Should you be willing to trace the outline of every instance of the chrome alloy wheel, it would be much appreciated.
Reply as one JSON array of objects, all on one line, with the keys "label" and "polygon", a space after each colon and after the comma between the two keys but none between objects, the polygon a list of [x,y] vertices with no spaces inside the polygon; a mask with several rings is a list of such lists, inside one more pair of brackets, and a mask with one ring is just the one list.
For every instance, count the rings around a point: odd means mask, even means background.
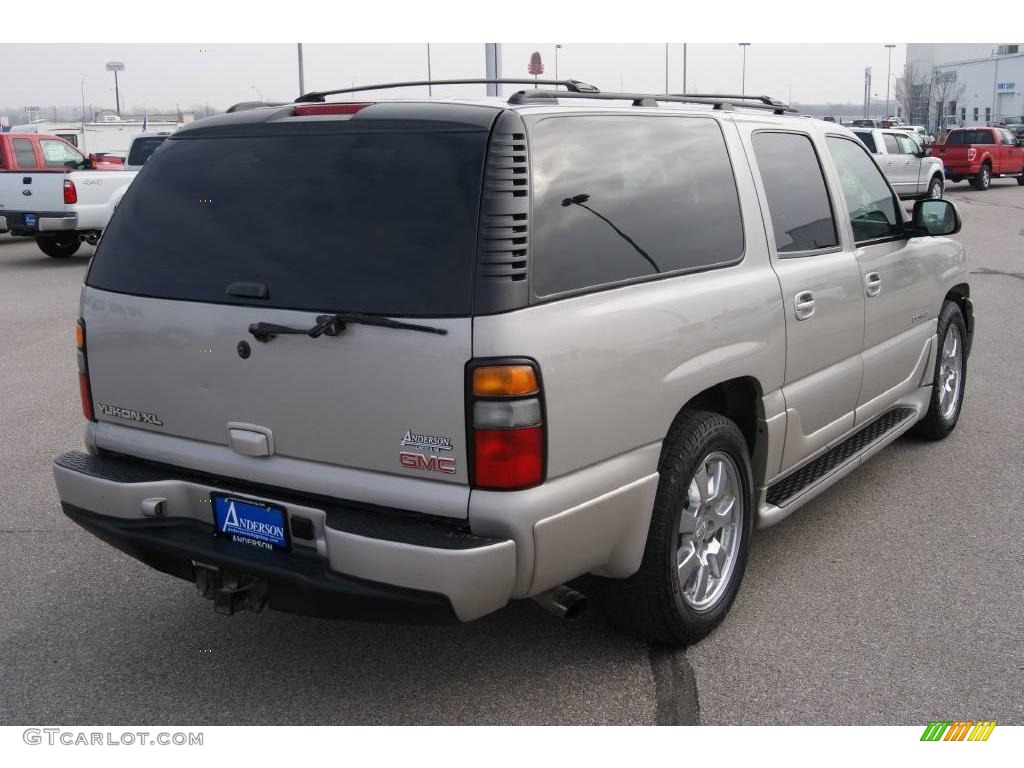
[{"label": "chrome alloy wheel", "polygon": [[684,601],[696,611],[706,611],[714,607],[725,591],[737,562],[746,511],[739,470],[734,460],[724,452],[714,452],[704,458],[690,482],[686,504],[681,512],[677,539],[678,543],[676,559],[678,576]]},{"label": "chrome alloy wheel", "polygon": [[947,421],[952,418],[958,406],[959,398],[963,377],[963,345],[959,328],[956,324],[950,323],[947,329],[941,350],[941,357],[936,385],[938,388],[939,408],[942,418]]}]

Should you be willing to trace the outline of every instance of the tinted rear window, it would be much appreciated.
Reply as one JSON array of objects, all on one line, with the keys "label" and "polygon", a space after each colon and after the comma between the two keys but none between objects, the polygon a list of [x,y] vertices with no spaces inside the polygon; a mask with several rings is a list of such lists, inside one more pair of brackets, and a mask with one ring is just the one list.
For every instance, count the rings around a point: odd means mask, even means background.
[{"label": "tinted rear window", "polygon": [[[478,212],[486,132],[345,128],[346,123],[320,133],[284,132],[279,135],[171,140],[147,162],[111,220],[95,256],[87,283],[101,289],[163,298],[252,305],[318,311],[354,311],[392,315],[465,315],[470,314]],[[225,288],[235,282],[262,283],[270,290],[268,300],[227,297]]]},{"label": "tinted rear window", "polygon": [[819,160],[810,138],[805,134],[777,132],[759,132],[754,134],[752,142],[764,187],[774,231],[777,251],[781,254],[811,251],[837,246],[838,241],[831,205]]},{"label": "tinted rear window", "polygon": [[956,130],[950,132],[947,137],[945,143],[951,145],[980,144],[992,144],[992,138],[991,131],[987,130]]},{"label": "tinted rear window", "polygon": [[855,131],[854,133],[869,150],[873,153],[877,153],[878,151],[872,133],[864,131]]},{"label": "tinted rear window", "polygon": [[534,249],[533,292],[543,296],[683,270],[703,269],[733,263],[741,257],[744,243],[737,191],[723,135],[716,121],[706,118],[602,116],[578,116],[540,120],[531,132],[534,219],[531,223]]},{"label": "tinted rear window", "polygon": [[151,137],[153,138],[136,139],[131,145],[130,151],[127,161],[128,165],[143,165],[166,139],[166,137]]}]

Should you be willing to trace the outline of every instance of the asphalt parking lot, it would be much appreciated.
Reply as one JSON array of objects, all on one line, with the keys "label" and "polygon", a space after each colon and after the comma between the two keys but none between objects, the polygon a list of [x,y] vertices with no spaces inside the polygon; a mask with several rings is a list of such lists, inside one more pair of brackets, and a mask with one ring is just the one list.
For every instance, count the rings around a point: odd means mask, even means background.
[{"label": "asphalt parking lot", "polygon": [[1002,724],[1024,724],[1024,440],[1020,385],[1024,378],[1024,186],[998,179],[986,193],[958,183],[947,191],[964,216],[977,328],[960,427],[942,444],[902,438],[781,525],[756,535],[745,581],[730,615],[710,638],[684,652],[667,653],[618,635],[593,610],[575,623],[563,624],[530,602],[519,603],[471,625],[427,628],[327,622],[270,612],[222,617],[187,584],[153,571],[84,533],[60,513],[49,464],[54,455],[82,444],[72,333],[80,285],[92,247],[65,261],[45,258],[32,241],[0,236],[0,677],[0,724],[129,724],[143,722],[206,724],[558,723],[563,724],[926,724],[929,720],[992,719]]}]

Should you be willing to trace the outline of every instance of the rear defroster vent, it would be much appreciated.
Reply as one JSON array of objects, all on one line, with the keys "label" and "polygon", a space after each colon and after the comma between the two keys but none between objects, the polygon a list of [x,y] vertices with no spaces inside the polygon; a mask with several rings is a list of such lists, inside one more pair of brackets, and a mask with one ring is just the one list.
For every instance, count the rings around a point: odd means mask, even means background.
[{"label": "rear defroster vent", "polygon": [[507,111],[500,116],[490,138],[483,187],[478,245],[475,312],[479,314],[495,313],[528,305],[529,209],[530,174],[528,150],[525,129],[520,117]]}]

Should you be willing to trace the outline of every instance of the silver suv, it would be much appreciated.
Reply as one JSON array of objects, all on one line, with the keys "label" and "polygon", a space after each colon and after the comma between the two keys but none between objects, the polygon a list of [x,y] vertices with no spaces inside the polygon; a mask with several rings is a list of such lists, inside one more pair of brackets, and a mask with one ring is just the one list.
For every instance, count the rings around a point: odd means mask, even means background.
[{"label": "silver suv", "polygon": [[956,427],[974,324],[963,248],[950,238],[961,222],[948,200],[920,200],[909,217],[872,156],[849,131],[833,123],[803,120],[769,98],[602,93],[573,80],[556,90],[522,90],[509,99],[328,101],[333,92],[303,95],[295,104],[259,107],[193,123],[167,139],[126,194],[93,258],[81,296],[77,357],[87,450],[56,458],[54,472],[64,512],[83,528],[154,568],[190,581],[224,613],[264,607],[318,616],[410,622],[477,619],[517,599],[533,597],[562,614],[579,608],[581,590],[594,593],[617,625],[656,642],[681,645],[703,637],[723,618],[740,586],[754,527],[774,525],[908,430],[939,439]]}]

